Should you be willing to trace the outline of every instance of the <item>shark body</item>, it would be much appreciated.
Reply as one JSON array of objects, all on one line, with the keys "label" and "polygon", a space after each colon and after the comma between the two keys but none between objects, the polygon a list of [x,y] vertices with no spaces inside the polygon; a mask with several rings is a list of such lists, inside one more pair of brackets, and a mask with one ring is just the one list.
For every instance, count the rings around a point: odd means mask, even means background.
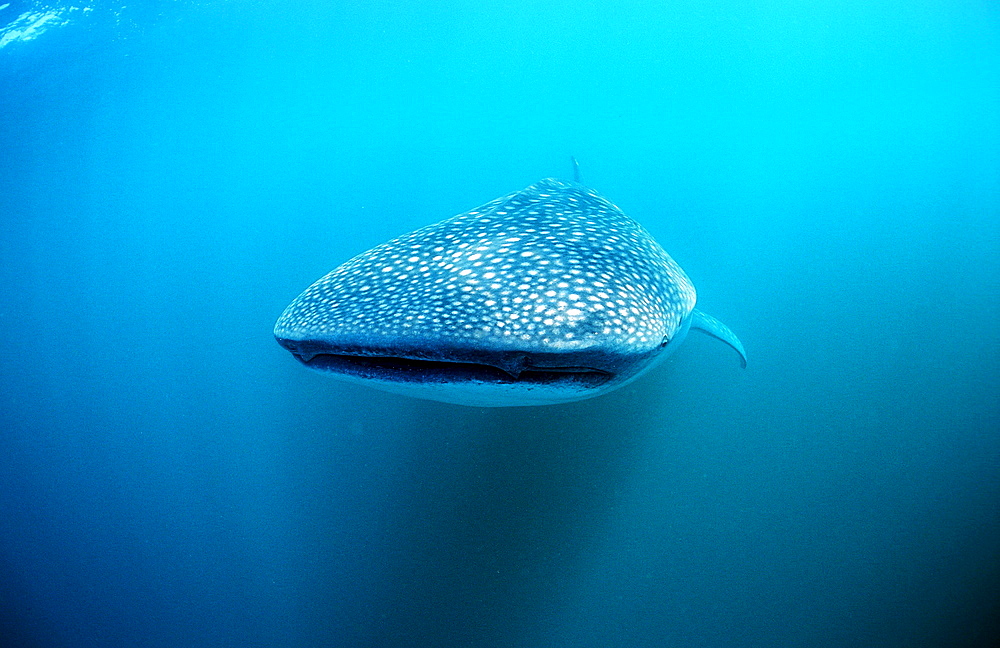
[{"label": "shark body", "polygon": [[696,291],[688,277],[646,230],[597,192],[575,182],[546,179],[477,208],[388,241],[347,261],[311,285],[286,308],[273,329],[277,341],[308,367],[388,391],[421,398],[474,406],[514,406],[562,403],[602,395],[636,379],[676,350],[691,328],[700,329],[734,347],[746,366],[744,347],[726,325],[695,309]]}]

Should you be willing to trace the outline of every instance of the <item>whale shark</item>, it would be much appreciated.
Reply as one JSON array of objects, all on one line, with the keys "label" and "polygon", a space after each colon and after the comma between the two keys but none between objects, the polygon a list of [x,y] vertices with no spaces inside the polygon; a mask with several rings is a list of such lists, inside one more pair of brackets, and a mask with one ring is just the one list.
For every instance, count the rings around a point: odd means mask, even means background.
[{"label": "whale shark", "polygon": [[747,366],[744,346],[725,324],[695,308],[696,291],[688,276],[643,227],[597,192],[579,183],[549,178],[465,212],[398,237],[355,256],[316,281],[291,302],[276,322],[273,333],[278,343],[309,368],[394,393],[457,404],[486,407],[559,404],[598,396],[627,385],[659,364],[681,344],[691,329],[703,331],[736,349],[743,367]]}]

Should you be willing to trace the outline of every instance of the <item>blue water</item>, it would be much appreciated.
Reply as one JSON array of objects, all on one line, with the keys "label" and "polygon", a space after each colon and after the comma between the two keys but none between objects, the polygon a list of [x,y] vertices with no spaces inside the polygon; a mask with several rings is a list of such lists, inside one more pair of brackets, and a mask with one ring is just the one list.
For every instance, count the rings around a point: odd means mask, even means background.
[{"label": "blue water", "polygon": [[[309,0],[159,1],[130,6],[93,0],[77,3],[0,3],[0,646],[429,646],[636,647],[995,646],[1000,641],[1000,7],[986,0],[745,1]],[[581,161],[584,179],[648,228],[692,277],[703,309],[729,324],[748,347],[747,369],[719,342],[694,334],[657,372],[606,397],[563,406],[485,410],[409,399],[338,382],[303,368],[271,338],[273,322],[294,295],[334,266],[373,245],[550,176],[570,177],[570,155]]]}]

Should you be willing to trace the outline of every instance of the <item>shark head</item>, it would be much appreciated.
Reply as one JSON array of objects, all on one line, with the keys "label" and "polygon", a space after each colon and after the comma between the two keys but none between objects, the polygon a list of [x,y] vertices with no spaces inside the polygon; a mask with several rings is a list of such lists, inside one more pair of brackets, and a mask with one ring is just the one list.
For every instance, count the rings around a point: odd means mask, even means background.
[{"label": "shark head", "polygon": [[600,395],[630,382],[662,360],[680,344],[691,327],[703,329],[734,346],[744,356],[740,343],[723,324],[695,310],[696,293],[691,281],[648,232],[600,194],[577,183],[547,179],[469,211],[396,238],[354,257],[311,285],[286,308],[273,329],[277,341],[308,367],[385,390],[426,399],[476,406],[511,406],[562,403]]}]

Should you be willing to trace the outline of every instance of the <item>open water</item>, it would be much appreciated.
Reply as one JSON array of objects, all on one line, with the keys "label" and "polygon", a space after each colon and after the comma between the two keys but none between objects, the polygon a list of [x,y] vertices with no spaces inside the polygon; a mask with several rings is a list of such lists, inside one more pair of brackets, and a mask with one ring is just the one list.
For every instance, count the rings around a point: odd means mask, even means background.
[{"label": "open water", "polygon": [[[940,647],[1000,645],[1000,9],[989,0],[411,0],[223,0],[28,2],[0,2],[0,645],[36,647],[368,646],[380,647]],[[730,325],[748,348],[748,369],[721,343],[695,334],[656,372],[606,397],[560,406],[490,410],[415,400],[343,383],[305,369],[273,341],[271,327],[287,303],[314,279],[375,244],[552,176],[571,178],[570,155],[581,161],[584,180],[648,228],[695,281],[700,307]]]}]

